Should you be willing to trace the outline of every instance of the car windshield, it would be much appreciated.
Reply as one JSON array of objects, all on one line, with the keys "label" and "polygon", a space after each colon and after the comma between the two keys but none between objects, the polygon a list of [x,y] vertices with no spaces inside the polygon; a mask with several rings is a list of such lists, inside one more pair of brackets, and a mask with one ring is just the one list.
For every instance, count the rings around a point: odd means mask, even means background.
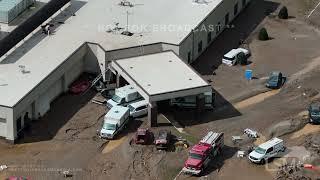
[{"label": "car windshield", "polygon": [[118,103],[120,103],[122,99],[122,98],[116,95],[115,94],[112,98],[112,100]]},{"label": "car windshield", "polygon": [[265,154],[266,150],[262,148],[258,147],[255,149],[255,153],[256,152],[260,154]]},{"label": "car windshield", "polygon": [[311,112],[311,115],[314,116],[320,116],[320,111],[315,110]]},{"label": "car windshield", "polygon": [[270,76],[269,81],[270,82],[277,82],[278,81],[278,77],[276,76]]},{"label": "car windshield", "polygon": [[190,153],[189,155],[191,158],[201,160],[202,159],[202,155],[194,153]]},{"label": "car windshield", "polygon": [[115,124],[105,123],[104,122],[103,129],[110,130],[115,130],[116,129],[116,125]]},{"label": "car windshield", "polygon": [[129,108],[129,109],[131,113],[134,109],[135,108],[131,105],[126,106]]},{"label": "car windshield", "polygon": [[224,55],[223,59],[230,60],[234,60],[236,58],[234,57],[230,57],[232,58],[225,56]]}]

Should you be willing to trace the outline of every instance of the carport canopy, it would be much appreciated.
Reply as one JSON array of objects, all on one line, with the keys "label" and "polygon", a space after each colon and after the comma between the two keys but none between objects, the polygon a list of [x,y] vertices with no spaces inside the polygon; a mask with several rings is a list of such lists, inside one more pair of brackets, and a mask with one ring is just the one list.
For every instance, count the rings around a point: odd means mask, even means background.
[{"label": "carport canopy", "polygon": [[178,56],[172,51],[165,51],[163,52],[122,59],[112,60],[111,66],[117,73],[117,74],[124,78],[127,82],[136,87],[137,91],[147,100],[151,103],[154,102],[187,96],[200,94],[206,92],[212,92],[211,85],[206,82],[192,67],[187,64]]}]

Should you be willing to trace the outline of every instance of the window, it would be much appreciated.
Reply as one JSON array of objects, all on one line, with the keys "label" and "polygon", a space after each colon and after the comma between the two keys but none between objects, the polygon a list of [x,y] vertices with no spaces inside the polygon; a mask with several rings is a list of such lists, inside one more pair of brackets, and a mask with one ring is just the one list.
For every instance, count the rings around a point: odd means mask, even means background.
[{"label": "window", "polygon": [[221,30],[221,23],[219,21],[216,29],[216,33],[218,34]]},{"label": "window", "polygon": [[6,119],[2,118],[0,118],[0,123],[6,123]]},{"label": "window", "polygon": [[242,8],[244,8],[246,4],[246,0],[242,0]]},{"label": "window", "polygon": [[268,149],[266,153],[269,153],[273,151],[273,147],[272,147]]},{"label": "window", "polygon": [[229,23],[229,14],[228,12],[225,16],[225,25],[228,25]]},{"label": "window", "polygon": [[191,59],[191,52],[189,50],[188,55],[188,63],[190,63]]},{"label": "window", "polygon": [[201,40],[198,44],[198,52],[199,54],[202,50],[202,42]]},{"label": "window", "polygon": [[22,122],[21,117],[19,117],[16,122],[16,125],[17,131],[20,131],[22,127]]},{"label": "window", "polygon": [[210,44],[211,40],[211,32],[212,31],[208,32],[207,39],[207,44]]},{"label": "window", "polygon": [[140,111],[147,108],[145,107],[147,106],[142,106],[137,108],[136,107],[136,111]]},{"label": "window", "polygon": [[236,3],[234,7],[234,15],[235,17],[238,13],[238,3]]}]

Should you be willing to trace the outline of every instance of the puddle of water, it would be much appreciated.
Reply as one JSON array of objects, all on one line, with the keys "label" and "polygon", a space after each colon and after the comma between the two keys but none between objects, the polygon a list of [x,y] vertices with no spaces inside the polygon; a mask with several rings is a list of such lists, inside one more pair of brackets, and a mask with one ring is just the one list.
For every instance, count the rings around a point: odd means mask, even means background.
[{"label": "puddle of water", "polygon": [[110,152],[121,145],[127,138],[128,137],[124,136],[119,139],[115,140],[108,141],[110,142],[106,145],[106,146],[102,151],[103,154],[109,153]]},{"label": "puddle of water", "polygon": [[257,95],[247,99],[235,104],[235,108],[238,109],[242,109],[258,103],[259,103],[272,96],[278,94],[280,90],[274,90],[270,91],[263,93]]}]

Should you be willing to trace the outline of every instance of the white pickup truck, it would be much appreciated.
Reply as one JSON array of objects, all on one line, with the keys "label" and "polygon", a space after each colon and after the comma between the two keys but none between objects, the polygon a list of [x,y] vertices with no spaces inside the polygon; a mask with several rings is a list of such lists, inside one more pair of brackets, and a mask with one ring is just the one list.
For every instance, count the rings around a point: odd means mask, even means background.
[{"label": "white pickup truck", "polygon": [[237,62],[237,55],[242,52],[247,56],[251,55],[250,54],[249,50],[242,48],[236,48],[238,49],[233,49],[223,56],[222,61],[222,63],[228,65],[228,66],[232,66],[236,64]]},{"label": "white pickup truck", "polygon": [[103,125],[99,133],[99,135],[101,138],[112,139],[124,128],[129,121],[129,114],[130,116],[129,108],[120,106],[113,106],[115,107],[111,108],[105,116]]}]

